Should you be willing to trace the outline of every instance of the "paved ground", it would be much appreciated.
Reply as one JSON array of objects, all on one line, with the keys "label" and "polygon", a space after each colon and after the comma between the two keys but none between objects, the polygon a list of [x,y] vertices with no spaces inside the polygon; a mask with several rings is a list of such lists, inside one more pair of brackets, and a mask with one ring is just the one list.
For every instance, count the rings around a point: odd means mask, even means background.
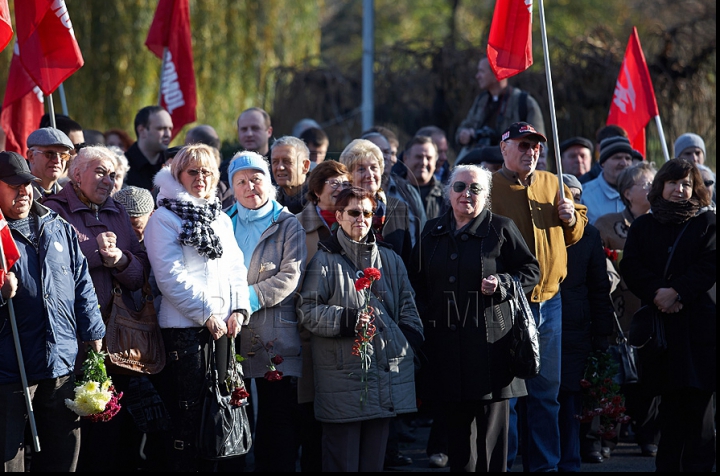
[{"label": "paved ground", "polygon": [[[582,464],[581,472],[655,472],[654,458],[641,456],[638,445],[629,443],[620,443],[613,451],[611,457],[599,464]],[[411,434],[417,438],[415,443],[400,443],[401,453],[414,459],[412,465],[385,469],[389,472],[449,472],[449,468],[438,469],[428,467],[428,458],[425,453],[425,445],[429,432],[429,428],[417,428],[411,430]],[[522,472],[521,462],[517,461],[511,471]]]}]

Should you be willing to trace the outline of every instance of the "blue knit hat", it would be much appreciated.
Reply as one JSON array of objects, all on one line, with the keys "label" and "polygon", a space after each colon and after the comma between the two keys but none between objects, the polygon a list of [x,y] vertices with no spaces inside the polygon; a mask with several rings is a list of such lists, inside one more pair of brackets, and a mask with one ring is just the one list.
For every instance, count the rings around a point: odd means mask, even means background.
[{"label": "blue knit hat", "polygon": [[257,170],[261,172],[270,179],[270,174],[267,161],[262,155],[252,151],[244,151],[236,154],[232,160],[228,168],[228,180],[232,187],[233,177],[234,173],[243,170]]}]

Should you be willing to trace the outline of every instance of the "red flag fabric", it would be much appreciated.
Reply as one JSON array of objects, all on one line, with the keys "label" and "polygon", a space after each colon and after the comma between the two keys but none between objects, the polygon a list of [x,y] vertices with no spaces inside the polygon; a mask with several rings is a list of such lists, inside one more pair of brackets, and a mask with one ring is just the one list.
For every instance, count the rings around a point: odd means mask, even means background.
[{"label": "red flag fabric", "polygon": [[9,9],[8,0],[0,0],[0,51],[4,50],[11,40],[13,33],[11,19]]},{"label": "red flag fabric", "polygon": [[20,254],[16,244],[13,238],[7,222],[0,210],[0,238],[2,246],[2,251],[4,255],[4,259],[3,261],[5,265],[3,271],[10,270],[15,263],[20,258]]},{"label": "red flag fabric", "polygon": [[659,113],[654,90],[646,62],[640,43],[637,29],[633,27],[617,81],[607,121],[608,125],[613,124],[621,126],[627,131],[632,147],[645,156],[645,128],[650,120]]},{"label": "red flag fabric", "polygon": [[150,50],[163,61],[164,67],[161,73],[161,98],[160,105],[168,111],[173,121],[173,138],[179,133],[183,126],[196,120],[196,107],[197,101],[192,49],[189,7],[189,0],[160,0],[145,43]]},{"label": "red flag fabric", "polygon": [[64,81],[80,68],[84,63],[72,26],[65,0],[15,0],[15,10],[17,41],[21,54],[21,61],[28,74],[46,96],[51,93]]},{"label": "red flag fabric", "polygon": [[515,75],[527,69],[533,64],[532,49],[532,0],[497,0],[490,30],[487,49],[489,63],[497,79],[501,80]]},{"label": "red flag fabric", "polygon": [[25,157],[26,148],[26,140],[31,132],[37,129],[44,112],[44,97],[42,91],[33,81],[24,69],[20,60],[18,46],[16,42],[14,49],[9,71],[8,79],[0,119],[0,124],[6,135],[5,151],[14,151]]}]

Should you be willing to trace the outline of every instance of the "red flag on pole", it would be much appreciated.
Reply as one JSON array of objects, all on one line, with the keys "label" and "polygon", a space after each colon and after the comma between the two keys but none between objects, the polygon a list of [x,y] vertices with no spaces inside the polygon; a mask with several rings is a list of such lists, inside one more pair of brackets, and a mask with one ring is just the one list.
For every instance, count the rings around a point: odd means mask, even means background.
[{"label": "red flag on pole", "polygon": [[9,9],[8,0],[0,0],[0,51],[4,50],[9,43],[12,38],[13,33]]},{"label": "red flag on pole", "polygon": [[13,52],[2,109],[0,116],[0,123],[6,135],[5,150],[16,152],[24,156],[26,151],[26,140],[29,134],[38,128],[44,111],[44,97],[42,91],[33,81],[24,69],[20,60],[18,46],[16,42]]},{"label": "red flag on pole", "polygon": [[632,147],[645,156],[645,128],[650,120],[659,114],[654,90],[644,55],[641,47],[637,30],[633,27],[617,81],[607,121],[608,125],[613,124],[621,126],[627,131]]},{"label": "red flag on pole", "polygon": [[501,80],[510,77],[528,69],[533,64],[532,51],[532,0],[497,0],[490,30],[487,51],[489,63],[497,79]]},{"label": "red flag on pole", "polygon": [[[2,258],[2,263],[4,267],[3,271],[9,271],[15,263],[20,258],[20,254],[16,244],[12,236],[10,228],[1,211],[0,212],[0,239],[2,247],[2,252],[4,256]],[[3,281],[4,279],[4,273],[3,275]]]},{"label": "red flag on pole", "polygon": [[196,106],[197,102],[192,49],[189,7],[189,0],[160,0],[145,43],[148,48],[157,56],[163,60],[163,71],[161,72],[160,105],[170,113],[173,121],[173,137],[179,133],[183,126],[196,120]]},{"label": "red flag on pole", "polygon": [[20,58],[27,73],[40,88],[45,95],[51,94],[64,81],[79,69],[84,63],[72,26],[65,0],[15,0],[15,11],[17,35],[17,41],[21,54]]}]

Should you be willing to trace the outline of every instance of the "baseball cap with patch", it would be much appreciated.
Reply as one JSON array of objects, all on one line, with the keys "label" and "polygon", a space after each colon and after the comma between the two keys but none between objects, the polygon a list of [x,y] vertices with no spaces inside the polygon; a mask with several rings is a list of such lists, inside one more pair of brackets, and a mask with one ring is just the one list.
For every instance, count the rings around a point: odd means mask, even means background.
[{"label": "baseball cap with patch", "polygon": [[547,142],[547,138],[536,130],[532,125],[526,122],[517,122],[510,125],[508,129],[502,134],[502,140],[525,138],[531,136],[540,142]]}]

